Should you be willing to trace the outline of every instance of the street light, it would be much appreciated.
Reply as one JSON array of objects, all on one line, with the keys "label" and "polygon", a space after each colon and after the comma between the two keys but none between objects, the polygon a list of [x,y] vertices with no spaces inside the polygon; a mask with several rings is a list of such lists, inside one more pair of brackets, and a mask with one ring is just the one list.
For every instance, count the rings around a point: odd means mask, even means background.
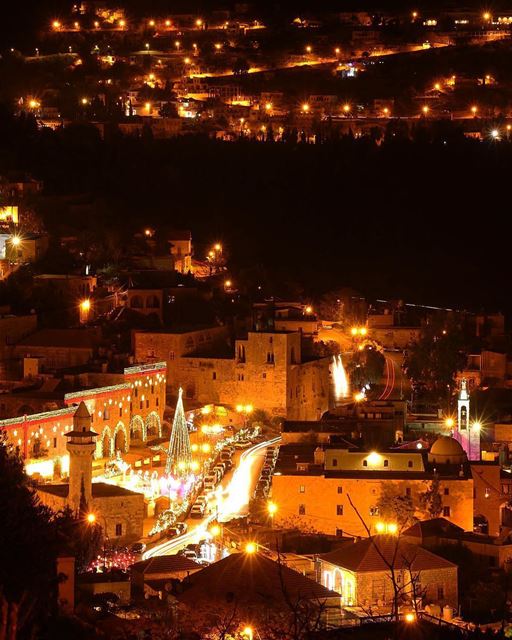
[{"label": "street light", "polygon": [[92,513],[88,513],[86,517],[88,523],[90,524],[94,524],[96,521],[96,516],[95,514],[91,512]]},{"label": "street light", "polygon": [[449,428],[451,428],[454,426],[455,422],[453,418],[449,417],[445,419],[445,426]]},{"label": "street light", "polygon": [[251,626],[247,626],[243,629],[242,634],[245,635],[249,640],[253,640],[254,631]]},{"label": "street light", "polygon": [[302,111],[305,113],[309,112],[310,108],[309,104],[307,103],[303,103],[302,106]]},{"label": "street light", "polygon": [[11,239],[11,243],[13,247],[17,247],[20,246],[21,242],[21,240],[19,236],[12,236]]},{"label": "street light", "polygon": [[254,542],[248,542],[245,546],[245,552],[250,555],[255,554],[257,551],[257,544]]},{"label": "street light", "polygon": [[408,623],[412,623],[416,621],[416,617],[414,613],[410,612],[405,615],[405,621]]}]

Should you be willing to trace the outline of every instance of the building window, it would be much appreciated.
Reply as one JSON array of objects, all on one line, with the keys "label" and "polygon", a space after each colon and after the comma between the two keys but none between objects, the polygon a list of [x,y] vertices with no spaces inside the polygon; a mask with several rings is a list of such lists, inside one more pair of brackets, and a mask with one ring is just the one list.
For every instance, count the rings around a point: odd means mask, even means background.
[{"label": "building window", "polygon": [[450,517],[451,513],[450,512],[450,507],[448,506],[444,506],[443,509],[443,516],[446,517]]},{"label": "building window", "polygon": [[439,600],[443,600],[444,598],[444,589],[443,585],[438,585],[437,588],[437,599]]},{"label": "building window", "polygon": [[154,385],[151,385],[151,394],[154,394]]},{"label": "building window", "polygon": [[135,387],[134,390],[134,396],[137,397],[138,395],[138,387]]},{"label": "building window", "polygon": [[169,354],[169,360],[172,361],[175,359],[175,353],[174,351],[170,351]]},{"label": "building window", "polygon": [[119,417],[122,417],[122,407],[120,407],[119,410]]},{"label": "building window", "polygon": [[411,488],[406,488],[405,493],[406,497],[410,497],[411,495]]},{"label": "building window", "polygon": [[342,486],[338,486],[337,488],[337,492],[338,494],[342,494],[343,493],[343,489]]},{"label": "building window", "polygon": [[369,512],[370,516],[378,516],[379,514],[379,508],[375,506],[374,507],[370,507]]},{"label": "building window", "polygon": [[343,537],[343,530],[338,528],[336,528],[336,537]]},{"label": "building window", "polygon": [[265,372],[262,374],[262,378],[265,379],[267,378],[265,377],[267,377]]},{"label": "building window", "polygon": [[103,413],[103,419],[105,420],[109,420],[110,418],[110,413],[108,408],[106,406]]},{"label": "building window", "polygon": [[305,493],[305,485],[300,485],[299,488],[299,493]]},{"label": "building window", "polygon": [[304,504],[300,504],[298,508],[298,515],[306,515],[306,505]]},{"label": "building window", "polygon": [[116,523],[115,528],[115,535],[118,536],[122,536],[122,524],[120,523]]},{"label": "building window", "polygon": [[504,484],[503,486],[502,484],[502,492],[504,495],[508,495],[509,493],[509,486],[508,484]]},{"label": "building window", "polygon": [[445,487],[443,492],[444,494],[444,495],[448,496],[449,494],[449,488],[447,487]]},{"label": "building window", "polygon": [[213,371],[212,374],[212,379],[215,380],[217,379],[217,376],[215,371]]},{"label": "building window", "polygon": [[338,462],[337,458],[333,458],[332,461],[332,465],[333,467],[337,467],[338,466]]},{"label": "building window", "polygon": [[57,438],[54,437],[53,440],[53,448],[57,448]]},{"label": "building window", "polygon": [[383,463],[384,468],[385,467],[388,467],[389,465],[389,460],[387,459],[385,459]]},{"label": "building window", "polygon": [[408,468],[412,468],[413,466],[413,462],[412,460],[408,460]]},{"label": "building window", "polygon": [[336,515],[339,516],[343,516],[343,505],[339,505],[339,503],[336,507]]},{"label": "building window", "polygon": [[363,466],[366,467],[368,466],[368,462],[365,458],[365,460],[363,460]]},{"label": "building window", "polygon": [[142,410],[143,408],[143,404],[144,404],[142,400],[139,403],[139,409]]}]

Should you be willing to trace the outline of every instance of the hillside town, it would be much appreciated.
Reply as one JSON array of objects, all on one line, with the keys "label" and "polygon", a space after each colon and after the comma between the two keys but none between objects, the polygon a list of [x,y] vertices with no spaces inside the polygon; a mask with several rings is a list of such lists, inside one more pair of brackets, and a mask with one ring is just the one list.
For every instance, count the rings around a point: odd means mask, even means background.
[{"label": "hillside town", "polygon": [[204,640],[316,640],[346,638],[506,638],[512,634],[512,334],[508,276],[508,230],[497,214],[505,210],[512,124],[512,78],[507,64],[512,32],[512,8],[346,8],[310,4],[270,12],[248,2],[187,12],[155,4],[152,10],[94,2],[65,4],[34,27],[11,32],[1,46],[0,77],[0,640],[81,638]]}]

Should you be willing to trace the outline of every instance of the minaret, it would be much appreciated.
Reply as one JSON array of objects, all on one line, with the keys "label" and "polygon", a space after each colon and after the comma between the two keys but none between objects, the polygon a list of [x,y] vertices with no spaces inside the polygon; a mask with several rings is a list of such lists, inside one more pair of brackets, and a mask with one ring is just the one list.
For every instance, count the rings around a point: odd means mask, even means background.
[{"label": "minaret", "polygon": [[170,473],[174,469],[175,474],[183,475],[188,473],[191,461],[191,450],[189,434],[183,407],[182,394],[183,390],[180,388],[171,432],[166,467],[166,473]]},{"label": "minaret", "polygon": [[98,434],[91,430],[92,418],[85,404],[81,402],[73,417],[73,430],[65,434],[68,439],[66,447],[69,453],[69,482],[68,503],[74,512],[79,510],[82,485],[84,491],[86,504],[90,505],[92,498],[92,461],[95,448],[95,438]]},{"label": "minaret", "polygon": [[469,460],[480,460],[480,425],[476,423],[473,425],[470,424],[470,401],[466,379],[462,379],[458,396],[457,423],[455,431],[453,435],[455,439],[459,442],[465,451]]}]

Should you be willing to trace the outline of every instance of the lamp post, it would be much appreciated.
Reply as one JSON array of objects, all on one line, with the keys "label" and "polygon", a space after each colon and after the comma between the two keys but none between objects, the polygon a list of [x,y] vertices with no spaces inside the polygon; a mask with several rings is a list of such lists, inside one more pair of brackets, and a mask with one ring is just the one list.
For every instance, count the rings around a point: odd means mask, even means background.
[{"label": "lamp post", "polygon": [[[106,562],[106,541],[110,542],[108,534],[107,525],[106,519],[104,515],[100,515],[104,523],[103,548],[103,552],[104,570],[105,574],[107,569]],[[94,512],[89,512],[86,517],[88,524],[92,526],[96,524],[98,516]]]},{"label": "lamp post", "polygon": [[277,512],[278,508],[276,503],[270,501],[267,505],[267,509],[270,519],[271,524],[271,528],[273,528],[274,518],[275,513]]}]

